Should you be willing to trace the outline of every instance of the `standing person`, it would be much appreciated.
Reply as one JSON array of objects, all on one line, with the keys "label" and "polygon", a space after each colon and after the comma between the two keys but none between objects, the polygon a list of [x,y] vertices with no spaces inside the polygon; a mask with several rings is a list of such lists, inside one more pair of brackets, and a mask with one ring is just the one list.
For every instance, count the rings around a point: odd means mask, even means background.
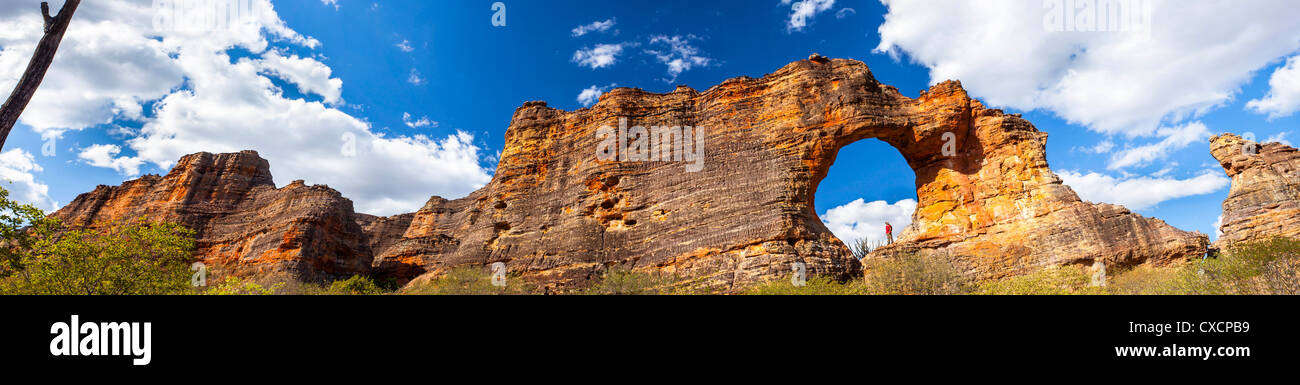
[{"label": "standing person", "polygon": [[892,227],[891,223],[885,222],[885,230],[888,240],[888,244],[893,244]]}]

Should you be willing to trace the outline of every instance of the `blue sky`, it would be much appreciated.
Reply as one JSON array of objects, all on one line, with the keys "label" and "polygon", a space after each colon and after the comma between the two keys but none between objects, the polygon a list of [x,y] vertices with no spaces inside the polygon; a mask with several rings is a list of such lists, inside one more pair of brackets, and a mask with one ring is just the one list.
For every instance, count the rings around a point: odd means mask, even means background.
[{"label": "blue sky", "polygon": [[[564,110],[580,109],[583,90],[626,86],[667,93],[680,83],[702,90],[736,76],[761,76],[812,53],[866,61],[877,79],[913,97],[935,81],[955,77],[985,103],[1020,113],[1049,135],[1048,162],[1084,199],[1122,204],[1180,228],[1211,234],[1229,185],[1208,150],[1208,134],[1251,132],[1261,139],[1295,140],[1296,107],[1288,81],[1269,82],[1300,49],[1300,37],[1289,2],[1260,2],[1257,8],[1217,10],[1232,3],[1207,1],[1204,10],[1157,2],[1149,39],[1109,31],[1043,33],[1040,0],[1021,2],[1019,8],[975,2],[941,7],[869,0],[747,1],[504,1],[506,26],[492,26],[492,1],[273,1],[273,14],[259,16],[251,31],[164,32],[147,23],[154,11],[147,0],[119,0],[103,4],[84,4],[46,83],[8,142],[0,170],[19,196],[51,210],[100,184],[115,185],[144,173],[164,174],[180,153],[256,149],[269,159],[278,185],[301,179],[338,188],[362,210],[384,215],[416,210],[430,194],[456,199],[488,181],[513,110],[526,101],[541,100]],[[900,228],[911,214],[904,200],[915,199],[914,176],[898,152],[880,141],[868,140],[846,147],[817,191],[818,214],[840,207],[831,226],[841,238],[876,237],[876,224],[887,219]],[[0,38],[0,85],[8,89],[27,58],[37,33]],[[21,0],[0,10],[0,27],[20,31],[31,27],[36,1]],[[347,140],[360,137],[360,155],[327,162]],[[1206,15],[1216,15],[1216,24],[1203,28]],[[54,137],[54,155],[41,152]],[[1006,26],[1030,26],[1028,35]]]}]

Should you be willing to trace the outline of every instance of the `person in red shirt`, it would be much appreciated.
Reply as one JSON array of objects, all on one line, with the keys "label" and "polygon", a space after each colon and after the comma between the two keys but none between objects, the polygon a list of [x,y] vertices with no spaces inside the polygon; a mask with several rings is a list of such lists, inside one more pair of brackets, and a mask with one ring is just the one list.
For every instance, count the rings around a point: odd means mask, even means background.
[{"label": "person in red shirt", "polygon": [[885,222],[885,229],[888,240],[888,244],[892,244],[893,242],[892,229],[892,225],[887,222]]}]

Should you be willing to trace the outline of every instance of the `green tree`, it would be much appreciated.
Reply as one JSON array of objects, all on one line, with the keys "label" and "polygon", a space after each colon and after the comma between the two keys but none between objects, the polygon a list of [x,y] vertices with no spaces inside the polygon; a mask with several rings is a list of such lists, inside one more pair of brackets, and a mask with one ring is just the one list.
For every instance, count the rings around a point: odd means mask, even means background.
[{"label": "green tree", "polygon": [[41,210],[29,204],[22,204],[8,199],[9,191],[0,186],[0,279],[11,276],[24,269],[22,256],[24,251],[32,249],[38,239],[44,239],[50,237],[61,228],[60,221],[53,218],[47,218]]},{"label": "green tree", "polygon": [[194,261],[195,244],[193,231],[178,224],[139,220],[131,222],[111,222],[101,224],[92,229],[66,231],[59,236],[36,236],[29,249],[21,250],[20,270],[8,280],[4,291],[15,294],[56,295],[131,295],[180,294],[190,292],[190,263]]}]

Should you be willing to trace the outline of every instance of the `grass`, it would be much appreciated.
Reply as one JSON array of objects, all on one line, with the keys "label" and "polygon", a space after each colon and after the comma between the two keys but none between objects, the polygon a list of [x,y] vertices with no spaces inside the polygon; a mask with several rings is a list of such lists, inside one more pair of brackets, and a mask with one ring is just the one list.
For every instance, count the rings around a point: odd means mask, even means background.
[{"label": "grass", "polygon": [[656,295],[679,294],[699,294],[697,290],[692,288],[693,281],[667,273],[636,271],[624,268],[616,268],[605,271],[597,281],[587,288],[577,293],[592,295]]},{"label": "grass", "polygon": [[796,286],[788,279],[770,282],[749,289],[745,294],[758,295],[946,295],[970,293],[974,286],[947,257],[939,254],[916,254],[865,261],[865,273],[862,278],[841,282],[819,276],[809,277],[803,286]]},{"label": "grass", "polygon": [[981,282],[974,294],[989,295],[1063,295],[1086,294],[1106,294],[1103,288],[1090,286],[1090,275],[1086,267],[1074,265],[1068,266],[1053,266],[1030,274],[991,281]]},{"label": "grass", "polygon": [[513,295],[532,294],[538,291],[536,287],[525,282],[517,277],[506,276],[505,286],[493,286],[491,274],[483,267],[459,267],[448,270],[445,274],[420,284],[415,285],[402,291],[403,294],[424,295]]},{"label": "grass", "polygon": [[263,277],[259,279],[247,279],[231,276],[226,276],[220,279],[218,284],[195,289],[195,294],[212,295],[377,295],[390,293],[395,290],[391,285],[376,283],[372,278],[357,275],[344,280],[337,280],[324,284],[302,282],[291,278],[279,277]]},{"label": "grass", "polygon": [[805,286],[795,286],[787,279],[773,281],[750,288],[745,294],[762,295],[875,295],[956,294],[997,295],[1180,295],[1293,295],[1300,294],[1300,239],[1277,238],[1267,241],[1233,245],[1218,256],[1173,267],[1140,266],[1112,271],[1108,274],[1106,287],[1091,286],[1090,268],[1076,265],[1050,267],[1028,274],[1001,279],[975,282],[964,279],[958,268],[941,255],[922,256],[914,255],[867,261],[863,278],[840,282],[821,277],[810,277]]}]

